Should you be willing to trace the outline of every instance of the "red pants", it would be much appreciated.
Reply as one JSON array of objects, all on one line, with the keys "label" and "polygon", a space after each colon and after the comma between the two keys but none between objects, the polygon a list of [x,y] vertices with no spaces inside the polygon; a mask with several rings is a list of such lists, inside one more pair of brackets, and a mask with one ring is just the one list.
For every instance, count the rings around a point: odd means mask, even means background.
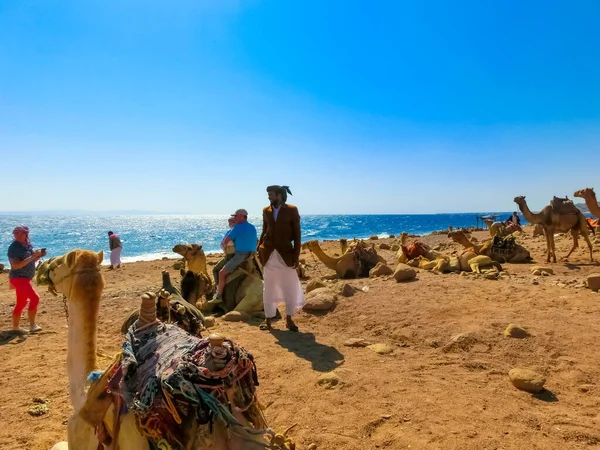
[{"label": "red pants", "polygon": [[38,306],[40,298],[39,296],[31,284],[31,280],[24,278],[10,278],[10,282],[16,291],[16,304],[13,310],[13,315],[20,316],[22,312],[27,304],[27,300],[29,299],[29,306],[28,311],[35,312]]}]

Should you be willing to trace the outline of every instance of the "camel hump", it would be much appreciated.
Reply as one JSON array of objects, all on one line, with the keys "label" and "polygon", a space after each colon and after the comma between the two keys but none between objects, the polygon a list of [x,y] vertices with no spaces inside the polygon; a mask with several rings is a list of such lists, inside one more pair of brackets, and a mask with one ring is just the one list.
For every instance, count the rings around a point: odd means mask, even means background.
[{"label": "camel hump", "polygon": [[576,207],[572,200],[568,199],[567,197],[563,198],[557,197],[555,195],[550,203],[553,209],[556,213],[564,215],[567,214],[579,214],[580,210]]}]

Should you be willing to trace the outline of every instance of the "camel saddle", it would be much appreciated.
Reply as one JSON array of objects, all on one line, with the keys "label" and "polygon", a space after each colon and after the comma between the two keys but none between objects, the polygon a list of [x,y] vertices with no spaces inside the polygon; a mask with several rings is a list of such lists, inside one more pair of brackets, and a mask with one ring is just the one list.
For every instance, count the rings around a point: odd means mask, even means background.
[{"label": "camel saddle", "polygon": [[550,204],[555,212],[561,215],[576,214],[580,214],[580,211],[571,200],[566,197],[565,198],[561,198],[554,196]]},{"label": "camel saddle", "polygon": [[369,271],[376,266],[378,262],[376,250],[372,247],[368,247],[360,245],[357,245],[353,251],[355,263],[358,268],[358,276],[364,277],[369,275]]},{"label": "camel saddle", "polygon": [[515,237],[511,236],[504,237],[496,236],[493,238],[492,251],[494,254],[498,254],[505,255],[513,253],[515,251],[516,247]]}]

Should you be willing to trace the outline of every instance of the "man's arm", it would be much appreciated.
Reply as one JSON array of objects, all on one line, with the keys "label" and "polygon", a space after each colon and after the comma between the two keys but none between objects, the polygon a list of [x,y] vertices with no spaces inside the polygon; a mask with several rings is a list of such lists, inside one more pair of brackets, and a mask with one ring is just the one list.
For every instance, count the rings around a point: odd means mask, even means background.
[{"label": "man's arm", "polygon": [[299,260],[301,248],[301,235],[300,218],[299,213],[297,207],[294,211],[294,215],[292,219],[293,238],[294,248],[294,263],[296,267],[299,263]]}]

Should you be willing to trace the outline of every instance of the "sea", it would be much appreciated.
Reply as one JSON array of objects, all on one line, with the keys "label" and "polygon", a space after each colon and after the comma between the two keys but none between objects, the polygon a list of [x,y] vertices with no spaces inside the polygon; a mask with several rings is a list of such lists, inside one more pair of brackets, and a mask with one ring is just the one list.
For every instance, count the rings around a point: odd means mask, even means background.
[{"label": "sea", "polygon": [[[146,261],[167,258],[180,258],[172,250],[173,246],[180,243],[197,243],[202,245],[206,253],[221,252],[219,244],[228,228],[227,223],[228,216],[222,215],[121,215],[109,216],[87,215],[51,215],[0,214],[0,264],[8,265],[6,252],[12,240],[12,230],[19,225],[27,225],[30,230],[30,238],[34,248],[47,248],[47,257],[57,256],[78,248],[105,252],[104,264],[109,264],[108,231],[112,231],[119,236],[123,245],[122,262]],[[458,228],[482,225],[477,216],[494,215],[503,220],[507,219],[513,212],[486,212],[478,213],[403,215],[306,215],[301,217],[302,241],[313,240],[336,240],[340,238],[367,238],[374,235],[384,238],[390,235],[398,235],[404,231],[416,235],[423,235],[439,230],[446,230],[450,226]],[[255,225],[260,236],[262,226],[262,216],[250,216],[248,221]]]}]

